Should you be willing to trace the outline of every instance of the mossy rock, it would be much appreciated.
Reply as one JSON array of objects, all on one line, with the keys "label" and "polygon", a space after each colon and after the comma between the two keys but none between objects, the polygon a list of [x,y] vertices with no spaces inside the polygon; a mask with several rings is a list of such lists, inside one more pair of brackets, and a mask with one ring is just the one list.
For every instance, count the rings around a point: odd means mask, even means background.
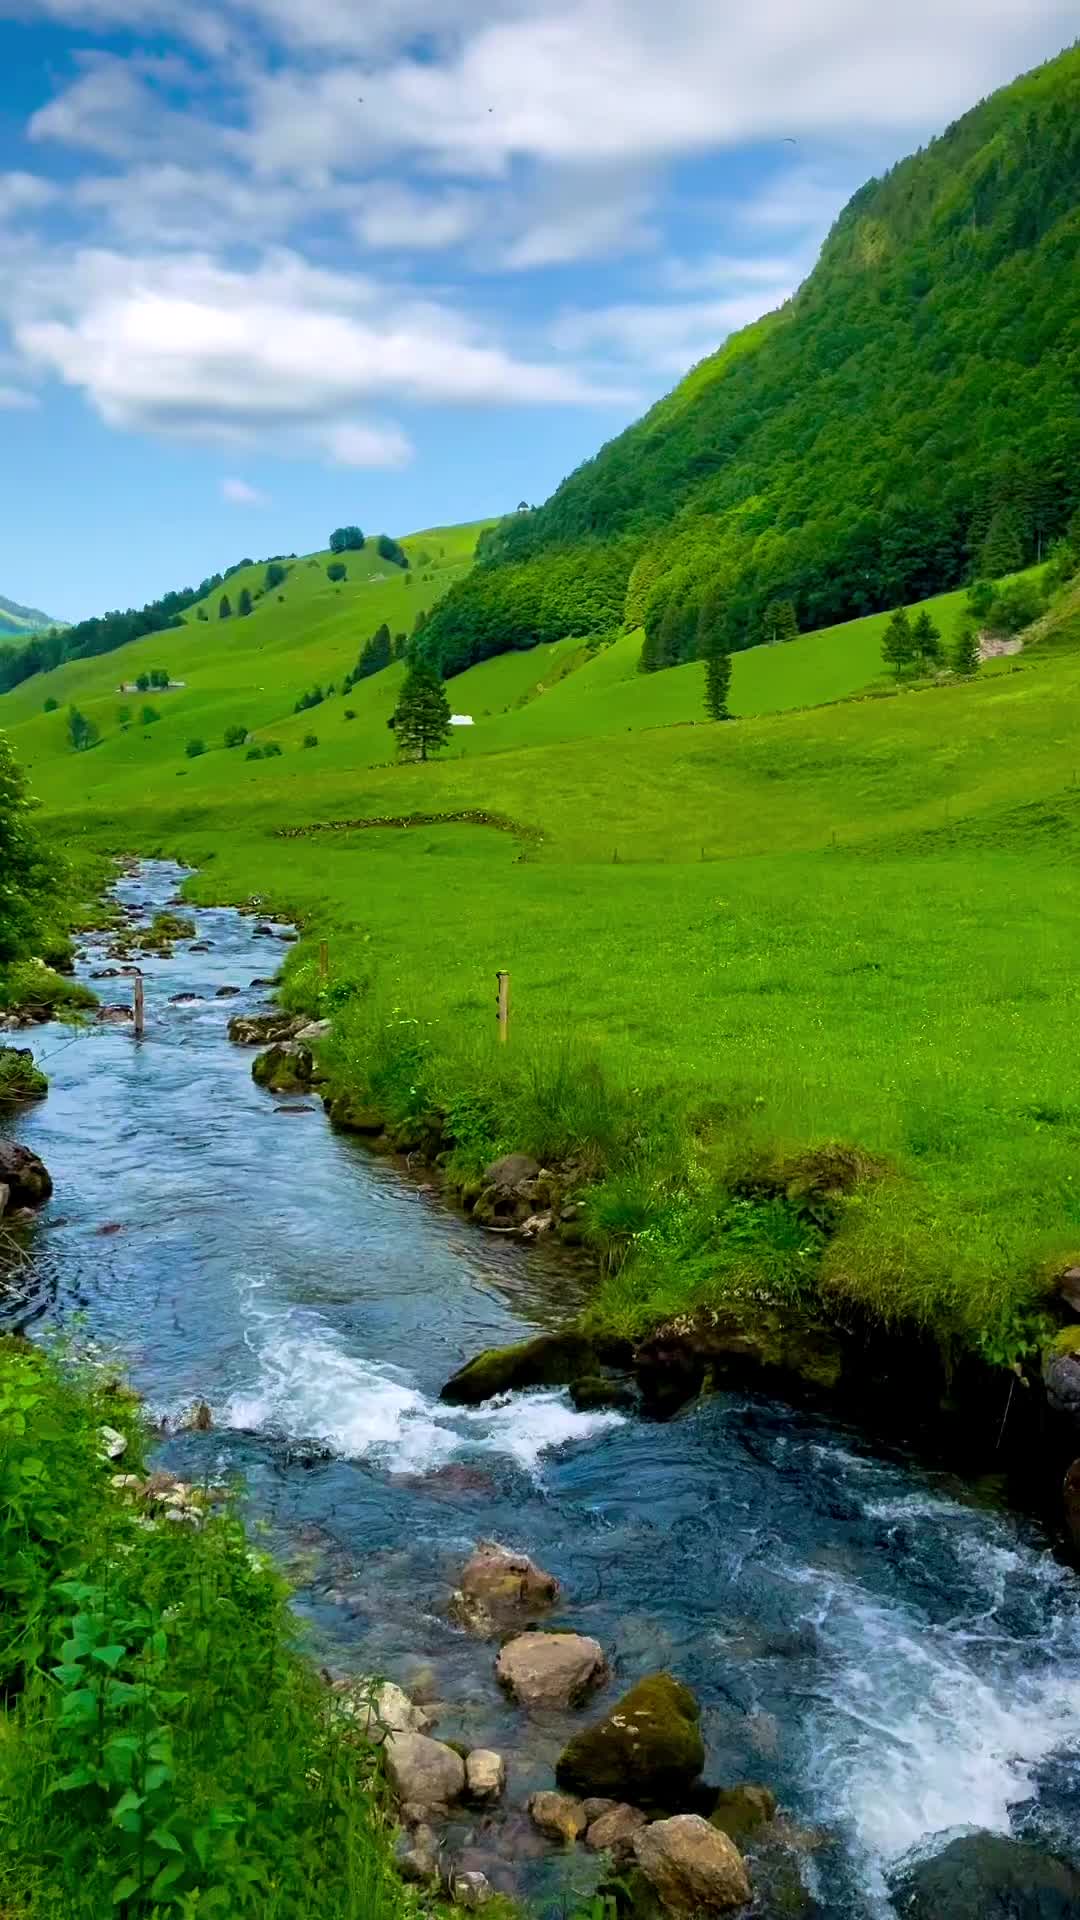
[{"label": "mossy rock", "polygon": [[715,1805],[709,1817],[709,1823],[734,1841],[741,1848],[749,1836],[774,1818],[777,1810],[776,1795],[766,1786],[753,1783],[744,1783],[718,1792]]},{"label": "mossy rock", "polygon": [[669,1673],[661,1672],[640,1680],[601,1720],[577,1733],[564,1749],[555,1768],[559,1786],[584,1797],[609,1796],[636,1805],[679,1806],[704,1765],[705,1754],[698,1703],[690,1690]]},{"label": "mossy rock", "polygon": [[144,936],[147,944],[169,943],[181,939],[195,939],[196,927],[194,919],[166,911],[162,911],[154,916],[148,934]]},{"label": "mossy rock", "polygon": [[596,1375],[597,1369],[593,1342],[575,1330],[563,1333],[541,1335],[529,1341],[502,1348],[487,1349],[465,1365],[444,1385],[440,1397],[446,1403],[458,1405],[476,1405],[504,1392],[533,1387],[566,1386],[579,1379]]},{"label": "mossy rock", "polygon": [[631,1382],[598,1375],[591,1375],[571,1382],[570,1393],[573,1404],[578,1411],[618,1410],[633,1411],[639,1406],[639,1396]]},{"label": "mossy rock", "polygon": [[328,1116],[332,1126],[339,1130],[372,1137],[380,1135],[384,1132],[385,1119],[382,1113],[376,1108],[359,1100],[355,1095],[347,1092],[340,1092],[332,1096],[328,1104]]},{"label": "mossy rock", "polygon": [[257,1056],[252,1066],[252,1076],[257,1084],[274,1093],[288,1093],[307,1090],[312,1084],[315,1068],[310,1050],[296,1041],[272,1046]]},{"label": "mossy rock", "polygon": [[48,1091],[48,1078],[37,1068],[31,1049],[2,1046],[0,1050],[0,1106],[19,1103],[44,1097]]}]

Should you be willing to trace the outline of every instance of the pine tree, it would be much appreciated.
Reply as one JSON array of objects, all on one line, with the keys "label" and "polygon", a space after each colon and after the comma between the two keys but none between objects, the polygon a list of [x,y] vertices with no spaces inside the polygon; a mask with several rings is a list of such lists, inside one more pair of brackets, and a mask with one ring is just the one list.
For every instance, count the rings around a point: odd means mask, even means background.
[{"label": "pine tree", "polygon": [[974,626],[970,618],[962,617],[956,630],[950,664],[954,673],[969,678],[977,673],[980,665],[980,653],[978,637]]},{"label": "pine tree", "polygon": [[664,669],[679,663],[684,637],[684,610],[677,596],[673,594],[669,600],[660,625],[657,646],[658,657],[657,668]]},{"label": "pine tree", "polygon": [[924,669],[930,666],[940,664],[942,659],[941,631],[924,608],[918,615],[911,630],[914,654],[920,666]]},{"label": "pine tree", "polygon": [[714,650],[725,645],[727,625],[728,597],[724,588],[719,584],[715,584],[706,591],[698,610],[698,622],[696,644],[696,654],[698,658],[708,661]]},{"label": "pine tree", "polygon": [[450,710],[442,680],[433,666],[422,663],[412,667],[405,681],[397,707],[389,723],[396,732],[399,752],[418,751],[420,760],[427,761],[429,753],[446,744],[450,733]]},{"label": "pine tree", "polygon": [[219,619],[223,620],[232,616],[232,609],[230,600],[228,594],[223,594],[219,603],[218,614]]},{"label": "pine tree", "polygon": [[898,678],[914,657],[914,642],[910,620],[906,608],[901,607],[894,613],[885,630],[882,645],[882,658],[886,664],[894,666]]},{"label": "pine tree", "polygon": [[244,617],[251,614],[253,605],[250,592],[246,586],[240,592],[238,603],[238,615]]},{"label": "pine tree", "polygon": [[978,571],[984,576],[994,579],[1023,569],[1026,557],[1022,516],[1014,505],[998,507],[992,518],[978,558]]},{"label": "pine tree", "polygon": [[762,622],[763,638],[767,644],[780,644],[798,637],[799,629],[795,607],[791,599],[771,601],[766,608]]},{"label": "pine tree", "polygon": [[731,675],[731,655],[718,639],[714,637],[705,656],[705,698],[706,710],[715,722],[730,719],[728,704]]}]

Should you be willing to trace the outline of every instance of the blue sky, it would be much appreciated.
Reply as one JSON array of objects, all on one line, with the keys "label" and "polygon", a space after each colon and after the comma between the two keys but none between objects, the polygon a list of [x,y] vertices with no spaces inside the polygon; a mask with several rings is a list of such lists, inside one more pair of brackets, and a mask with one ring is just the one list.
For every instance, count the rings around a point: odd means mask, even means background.
[{"label": "blue sky", "polygon": [[397,533],[536,501],[728,333],[784,298],[807,272],[831,220],[853,190],[990,90],[1075,37],[1075,0],[814,0],[365,0],[0,0],[0,593],[67,618],[152,597],[248,554],[317,547],[342,520]]}]

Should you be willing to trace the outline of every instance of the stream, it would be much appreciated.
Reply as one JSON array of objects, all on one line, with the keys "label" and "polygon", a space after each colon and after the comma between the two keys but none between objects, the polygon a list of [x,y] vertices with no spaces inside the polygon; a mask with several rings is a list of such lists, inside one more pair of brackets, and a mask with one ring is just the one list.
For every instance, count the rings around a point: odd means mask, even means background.
[{"label": "stream", "polygon": [[[764,1398],[722,1392],[661,1426],[613,1413],[577,1413],[561,1392],[537,1392],[478,1409],[450,1410],[437,1401],[441,1382],[477,1349],[559,1323],[581,1299],[582,1276],[552,1253],[485,1235],[439,1206],[436,1196],[328,1127],[316,1098],[274,1100],[251,1082],[252,1051],[227,1042],[227,1015],[260,1004],[285,949],[250,917],[214,908],[192,911],[205,950],[145,961],[147,1037],[115,1024],[75,1036],[55,1025],[29,1034],[52,1091],[10,1129],[47,1162],[57,1190],[31,1238],[31,1262],[0,1297],[0,1322],[37,1334],[75,1327],[122,1362],[155,1415],[176,1423],[199,1397],[214,1409],[213,1431],[167,1433],[161,1462],[190,1478],[243,1476],[250,1516],[291,1571],[316,1655],[330,1667],[385,1673],[443,1705],[437,1733],[506,1754],[511,1811],[550,1776],[575,1715],[532,1727],[496,1688],[491,1647],[468,1638],[446,1620],[447,1593],[476,1539],[490,1535],[526,1550],[564,1585],[558,1622],[598,1637],[614,1661],[613,1697],[643,1673],[670,1666],[700,1697],[712,1781],[765,1780],[799,1829],[821,1829],[827,1844],[799,1852],[806,1915],[862,1920],[890,1914],[889,1875],[902,1857],[970,1827],[1017,1834],[1080,1860],[1080,1579],[1059,1563],[1038,1527],[946,1475],[876,1451],[844,1428]],[[456,1840],[497,1885],[526,1892],[546,1914],[597,1876],[588,1853],[557,1854],[513,1810],[502,1828],[463,1822]],[[183,869],[153,861],[117,884],[118,900],[147,918],[175,896]],[[82,976],[103,967],[106,935],[85,939]],[[94,982],[104,1000],[127,1001],[129,980]]]}]

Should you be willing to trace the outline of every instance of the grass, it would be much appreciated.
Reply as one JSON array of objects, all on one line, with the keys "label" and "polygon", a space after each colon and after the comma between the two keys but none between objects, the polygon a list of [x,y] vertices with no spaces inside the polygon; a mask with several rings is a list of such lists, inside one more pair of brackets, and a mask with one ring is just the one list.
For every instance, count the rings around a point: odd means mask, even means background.
[{"label": "grass", "polygon": [[[1080,1247],[1073,1169],[1080,1119],[1068,1072],[1078,993],[1074,951],[1080,806],[1070,715],[1080,689],[1080,607],[1073,599],[1020,659],[997,662],[974,682],[894,689],[880,677],[881,616],[735,659],[736,725],[701,722],[697,667],[641,677],[633,635],[592,653],[574,644],[491,660],[451,683],[452,705],[478,722],[431,766],[390,765],[385,724],[403,668],[394,666],[340,700],[293,717],[283,699],[331,672],[328,640],[274,638],[285,617],[265,608],[218,636],[213,699],[250,664],[249,636],[265,621],[262,671],[275,662],[277,711],[261,724],[285,749],[278,760],[251,763],[223,748],[183,764],[177,742],[195,730],[190,717],[76,756],[41,730],[47,681],[106,669],[104,661],[67,668],[0,703],[56,826],[74,844],[181,853],[200,868],[193,897],[228,901],[259,891],[331,943],[342,1073],[358,1081],[421,1031],[423,1061],[403,1052],[401,1086],[459,1111],[472,1149],[578,1143],[613,1184],[595,1219],[612,1271],[596,1309],[612,1324],[640,1326],[672,1305],[742,1285],[859,1305],[880,1317],[916,1319],[995,1355],[1015,1355],[1038,1331],[1047,1271]],[[856,1144],[891,1170],[831,1211],[824,1238],[805,1209],[731,1212],[756,1165],[835,1140]],[[472,825],[303,832],[356,819],[492,811],[532,830],[520,838]],[[495,968],[512,970],[513,1040],[509,1061],[496,1059],[492,1018]],[[313,1003],[309,943],[294,958],[293,992]],[[176,653],[193,685],[177,701],[212,698]],[[318,750],[292,750],[310,728]]]}]

